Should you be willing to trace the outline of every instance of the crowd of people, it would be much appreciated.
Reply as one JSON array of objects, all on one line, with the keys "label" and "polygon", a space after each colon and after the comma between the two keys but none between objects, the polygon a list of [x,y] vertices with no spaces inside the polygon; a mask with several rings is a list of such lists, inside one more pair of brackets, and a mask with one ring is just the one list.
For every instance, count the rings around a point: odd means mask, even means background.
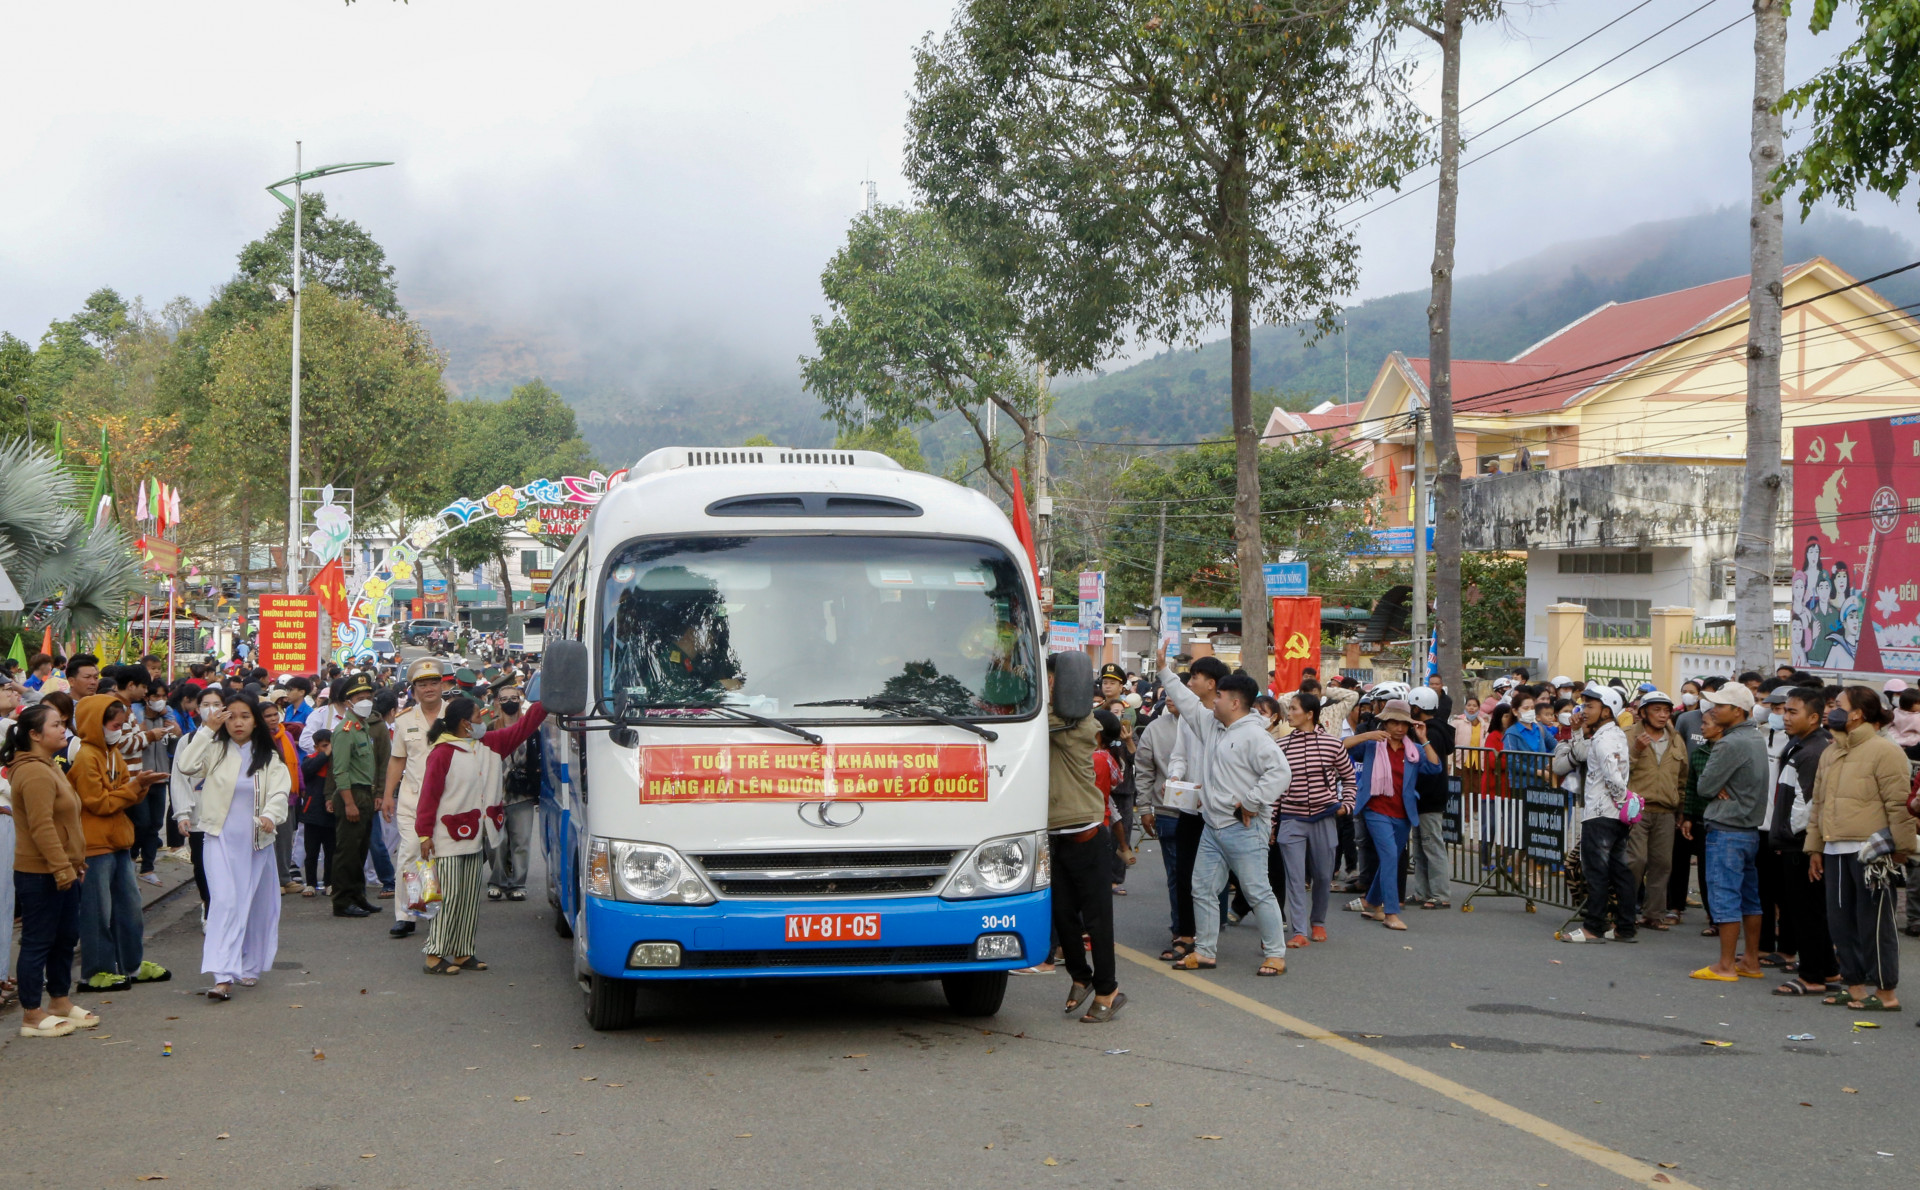
[{"label": "crowd of people", "polygon": [[1456,711],[1440,679],[1366,686],[1344,676],[1324,686],[1311,668],[1292,692],[1264,692],[1215,656],[1183,657],[1149,677],[1106,665],[1092,712],[1078,721],[1052,716],[1053,947],[1031,974],[1066,968],[1072,981],[1066,1009],[1099,1024],[1124,1004],[1113,962],[1113,896],[1124,896],[1138,832],[1158,841],[1167,884],[1169,942],[1159,958],[1186,972],[1218,967],[1221,927],[1251,917],[1260,932],[1258,976],[1284,975],[1288,953],[1328,941],[1333,892],[1358,893],[1343,908],[1395,932],[1408,929],[1403,907],[1450,908],[1453,876],[1442,824],[1460,773],[1497,798],[1557,791],[1573,841],[1563,867],[1580,916],[1554,936],[1575,945],[1638,941],[1642,931],[1671,932],[1698,905],[1717,951],[1691,978],[1728,982],[1779,975],[1775,996],[1811,996],[1858,1012],[1899,1011],[1896,903],[1910,877],[1903,932],[1920,938],[1920,867],[1915,834],[1920,808],[1920,692],[1901,683],[1834,686],[1791,668],[1684,682],[1677,700],[1648,683],[1532,682],[1524,669],[1502,676]]},{"label": "crowd of people", "polygon": [[11,969],[12,946],[0,947],[0,1003],[19,1000],[22,1037],[57,1037],[100,1024],[100,1015],[74,1003],[73,992],[112,992],[173,979],[173,973],[147,957],[140,882],[163,883],[154,865],[163,854],[190,863],[199,899],[208,1002],[225,1003],[272,968],[283,896],[330,897],[336,918],[374,918],[392,901],[391,938],[406,939],[427,922],[423,970],[441,976],[488,969],[474,951],[480,900],[525,901],[538,788],[540,704],[526,702],[522,676],[510,669],[475,670],[432,657],[412,663],[403,682],[389,666],[274,677],[238,651],[225,668],[196,664],[170,684],[157,657],[105,667],[91,654],[31,656],[23,672],[0,671],[0,921],[20,923],[18,971]]}]

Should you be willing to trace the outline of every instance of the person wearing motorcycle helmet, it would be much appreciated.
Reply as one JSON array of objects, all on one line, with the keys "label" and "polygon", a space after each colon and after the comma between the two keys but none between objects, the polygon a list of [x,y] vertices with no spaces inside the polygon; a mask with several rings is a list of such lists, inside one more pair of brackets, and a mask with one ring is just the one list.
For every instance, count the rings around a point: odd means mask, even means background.
[{"label": "person wearing motorcycle helmet", "polygon": [[[1426,910],[1451,908],[1450,864],[1442,831],[1444,812],[1449,796],[1448,777],[1444,771],[1416,775],[1415,792],[1418,799],[1419,821],[1408,844],[1415,864],[1409,898]],[[1427,740],[1444,766],[1455,751],[1455,731],[1442,713],[1442,695],[1429,684],[1412,688],[1405,697],[1416,719],[1426,727]]]},{"label": "person wearing motorcycle helmet", "polygon": [[[1617,688],[1589,683],[1582,693],[1582,702],[1570,748],[1572,760],[1583,769],[1584,805],[1580,844],[1581,862],[1588,889],[1581,925],[1555,935],[1568,943],[1602,943],[1610,939],[1625,942],[1637,940],[1637,889],[1629,860],[1630,825],[1621,819],[1621,807],[1627,795],[1630,766],[1628,742],[1616,719],[1625,708],[1625,697]],[[1609,896],[1617,901],[1609,928]]]}]

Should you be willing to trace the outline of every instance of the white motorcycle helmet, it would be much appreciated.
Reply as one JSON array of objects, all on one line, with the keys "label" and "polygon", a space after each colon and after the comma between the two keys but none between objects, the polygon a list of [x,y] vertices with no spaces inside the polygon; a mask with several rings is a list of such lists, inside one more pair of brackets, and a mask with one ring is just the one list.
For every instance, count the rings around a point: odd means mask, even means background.
[{"label": "white motorcycle helmet", "polygon": [[1403,697],[1413,709],[1429,713],[1437,712],[1439,705],[1438,693],[1429,687],[1422,685],[1406,692]]}]

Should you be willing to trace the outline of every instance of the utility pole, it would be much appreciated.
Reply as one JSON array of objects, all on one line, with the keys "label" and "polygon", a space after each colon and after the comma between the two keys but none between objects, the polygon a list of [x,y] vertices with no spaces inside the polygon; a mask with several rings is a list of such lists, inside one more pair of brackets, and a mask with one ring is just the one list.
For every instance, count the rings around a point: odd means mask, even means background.
[{"label": "utility pole", "polygon": [[1036,417],[1037,427],[1035,473],[1035,508],[1037,531],[1038,561],[1046,588],[1053,590],[1056,586],[1051,564],[1052,546],[1050,529],[1052,513],[1052,502],[1048,492],[1048,440],[1046,435],[1047,385],[1047,371],[1045,363],[1036,363],[1036,382],[1039,399]]},{"label": "utility pole", "polygon": [[294,177],[294,241],[292,267],[292,319],[288,533],[286,559],[286,594],[298,594],[300,564],[302,557],[300,545],[300,431],[301,419],[300,396],[303,200],[302,189],[302,142],[296,140],[296,169]]},{"label": "utility pole", "polygon": [[1734,555],[1736,579],[1735,624],[1736,667],[1768,672],[1773,668],[1774,545],[1783,477],[1781,463],[1781,329],[1784,273],[1781,204],[1768,198],[1772,173],[1782,158],[1782,117],[1777,108],[1783,91],[1786,26],[1785,0],[1753,0],[1756,33],[1750,156],[1750,275],[1747,373],[1745,491]]},{"label": "utility pole", "polygon": [[1343,366],[1344,382],[1344,403],[1351,403],[1351,376],[1350,347],[1348,337],[1348,322],[1343,313],[1342,324]]},{"label": "utility pole", "polygon": [[1426,681],[1427,589],[1427,487],[1425,475],[1425,411],[1416,407],[1414,414],[1414,496],[1412,590],[1410,668],[1410,683],[1417,685]]}]

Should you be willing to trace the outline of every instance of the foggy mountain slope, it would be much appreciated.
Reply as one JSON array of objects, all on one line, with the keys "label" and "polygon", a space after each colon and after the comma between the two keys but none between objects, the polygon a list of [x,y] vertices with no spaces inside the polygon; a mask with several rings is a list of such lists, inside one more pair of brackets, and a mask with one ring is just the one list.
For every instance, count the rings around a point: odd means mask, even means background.
[{"label": "foggy mountain slope", "polygon": [[[1746,211],[1727,208],[1698,216],[1640,225],[1606,236],[1562,244],[1491,273],[1459,277],[1455,286],[1454,357],[1506,360],[1607,301],[1630,301],[1748,272]],[[1061,390],[1056,396],[1055,424],[1092,435],[1112,434],[1147,441],[1182,441],[1228,433],[1229,354],[1224,338],[1193,349],[1179,349]],[[1284,393],[1288,407],[1309,407],[1321,400],[1346,399],[1340,332],[1309,343],[1294,326],[1268,326],[1253,331],[1253,387]],[[1372,299],[1347,310],[1352,398],[1363,397],[1384,358],[1395,349],[1417,358],[1427,355],[1426,290]],[[1786,259],[1791,263],[1823,255],[1860,278],[1914,261],[1920,249],[1895,232],[1842,216],[1818,214],[1804,225],[1790,218],[1785,229]],[[1895,305],[1920,301],[1920,270],[1873,287]]]}]

